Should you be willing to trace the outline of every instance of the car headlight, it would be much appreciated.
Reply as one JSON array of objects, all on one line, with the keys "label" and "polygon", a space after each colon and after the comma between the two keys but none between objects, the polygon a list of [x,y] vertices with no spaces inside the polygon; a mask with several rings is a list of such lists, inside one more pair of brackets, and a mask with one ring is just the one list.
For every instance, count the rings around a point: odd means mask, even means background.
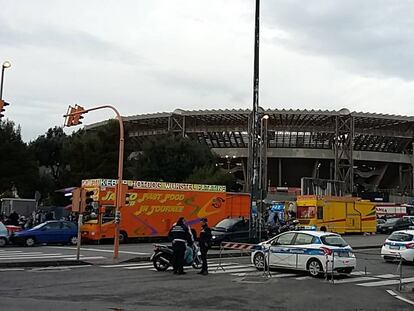
[{"label": "car headlight", "polygon": [[213,240],[217,238],[216,237],[214,234],[212,237]]}]

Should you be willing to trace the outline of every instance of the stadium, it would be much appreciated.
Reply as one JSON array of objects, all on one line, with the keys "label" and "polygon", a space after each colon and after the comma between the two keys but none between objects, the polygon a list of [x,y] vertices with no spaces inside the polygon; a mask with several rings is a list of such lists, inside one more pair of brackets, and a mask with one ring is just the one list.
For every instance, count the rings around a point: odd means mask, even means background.
[{"label": "stadium", "polygon": [[[391,197],[400,203],[412,203],[414,176],[413,172],[414,160],[413,150],[414,142],[414,117],[409,116],[354,112],[345,108],[338,111],[306,110],[270,110],[260,109],[258,122],[260,129],[260,145],[265,155],[264,166],[267,188],[270,193],[288,189],[300,189],[302,177],[325,180],[339,180],[345,183],[345,192],[367,197]],[[251,110],[197,110],[193,111],[177,109],[172,112],[165,112],[130,116],[123,118],[129,129],[129,135],[135,150],[139,150],[141,143],[149,137],[166,134],[172,132],[182,135],[206,145],[222,159],[220,165],[236,175],[246,192],[246,182],[250,177],[248,157],[250,150],[249,141]]]}]

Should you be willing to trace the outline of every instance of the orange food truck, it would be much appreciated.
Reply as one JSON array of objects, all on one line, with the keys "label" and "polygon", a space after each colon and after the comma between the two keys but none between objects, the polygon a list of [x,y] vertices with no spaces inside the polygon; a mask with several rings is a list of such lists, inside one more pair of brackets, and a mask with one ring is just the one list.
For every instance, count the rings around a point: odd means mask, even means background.
[{"label": "orange food truck", "polygon": [[[129,202],[127,206],[120,208],[120,242],[125,242],[128,238],[151,237],[166,237],[170,229],[180,216],[184,216],[195,237],[199,235],[200,230],[199,219],[207,216],[210,225],[212,226],[221,220],[228,217],[249,217],[250,205],[250,194],[238,193],[226,193],[226,186],[159,182],[152,182],[124,180],[123,183],[128,185]],[[98,241],[102,239],[114,238],[115,222],[115,187],[118,180],[106,179],[82,180],[82,187],[88,191],[93,191],[94,207],[95,212],[88,216],[81,228],[82,240]]]}]

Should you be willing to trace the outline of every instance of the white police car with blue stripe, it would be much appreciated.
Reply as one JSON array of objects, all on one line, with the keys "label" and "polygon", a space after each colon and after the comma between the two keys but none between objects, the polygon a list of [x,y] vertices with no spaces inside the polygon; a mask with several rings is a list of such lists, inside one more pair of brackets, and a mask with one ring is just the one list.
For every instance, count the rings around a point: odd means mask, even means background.
[{"label": "white police car with blue stripe", "polygon": [[332,273],[332,271],[348,274],[356,267],[356,259],[352,249],[344,239],[338,234],[328,232],[312,231],[289,231],[276,236],[270,240],[260,243],[255,246],[251,256],[251,260],[253,264],[257,269],[261,270],[269,264],[270,267],[291,269],[309,271],[310,275],[315,277],[324,272]]},{"label": "white police car with blue stripe", "polygon": [[386,261],[393,261],[402,259],[403,261],[414,262],[414,230],[400,230],[392,233],[386,240],[381,250],[381,254],[382,258]]}]

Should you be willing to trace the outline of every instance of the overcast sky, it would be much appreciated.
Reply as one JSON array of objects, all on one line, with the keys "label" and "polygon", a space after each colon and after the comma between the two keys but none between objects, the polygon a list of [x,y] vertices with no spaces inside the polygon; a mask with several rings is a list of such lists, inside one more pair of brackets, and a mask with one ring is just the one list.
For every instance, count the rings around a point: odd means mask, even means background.
[{"label": "overcast sky", "polygon": [[[22,127],[23,140],[29,141],[46,132],[49,127],[63,124],[62,116],[70,105],[78,104],[87,107],[103,104],[114,104],[124,116],[174,110],[178,108],[192,110],[205,109],[252,108],[252,88],[254,21],[254,0],[136,0],[132,1],[76,0],[66,1],[0,0],[0,62],[8,60],[13,64],[5,73],[3,97],[12,104],[7,107],[6,116]],[[402,0],[345,0],[261,0],[260,90],[260,105],[265,108],[338,110],[345,107],[353,111],[414,115],[414,1]],[[84,124],[90,124],[114,116],[110,111],[91,113],[85,117]]]}]

